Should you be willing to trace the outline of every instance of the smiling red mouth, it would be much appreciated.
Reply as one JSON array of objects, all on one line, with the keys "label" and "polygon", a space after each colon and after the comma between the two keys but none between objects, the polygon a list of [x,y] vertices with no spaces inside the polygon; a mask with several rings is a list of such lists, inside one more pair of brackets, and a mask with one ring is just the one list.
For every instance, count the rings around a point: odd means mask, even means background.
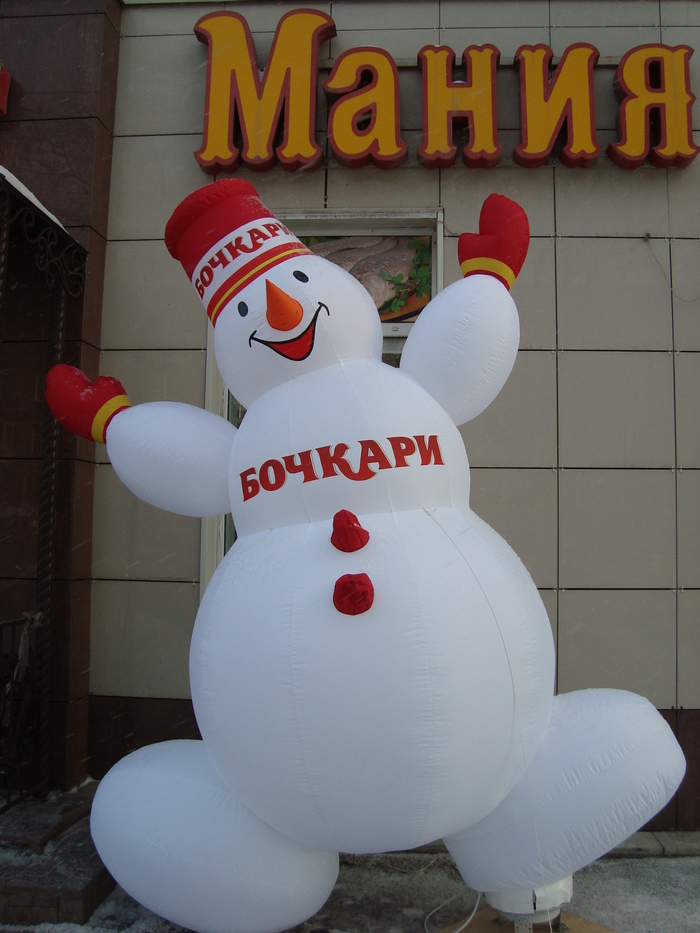
[{"label": "smiling red mouth", "polygon": [[268,347],[285,358],[295,361],[301,361],[307,358],[313,350],[317,320],[322,309],[330,316],[328,307],[324,303],[320,302],[307,328],[298,337],[284,341],[267,341],[255,336],[258,331],[253,331],[249,338],[249,347],[254,341]]}]

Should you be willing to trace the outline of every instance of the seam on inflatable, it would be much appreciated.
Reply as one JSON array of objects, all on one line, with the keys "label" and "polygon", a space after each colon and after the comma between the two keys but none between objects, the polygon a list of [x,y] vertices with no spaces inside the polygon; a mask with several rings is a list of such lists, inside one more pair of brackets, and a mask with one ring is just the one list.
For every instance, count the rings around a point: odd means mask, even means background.
[{"label": "seam on inflatable", "polygon": [[[537,827],[537,818],[532,796],[529,775],[530,768],[525,753],[524,742],[518,700],[509,653],[496,614],[479,578],[463,553],[458,549],[464,563],[468,568],[488,605],[501,640],[508,666],[513,694],[515,716],[522,757],[525,764],[523,777],[526,781],[536,842],[538,863],[541,871],[543,887],[546,887],[544,880],[544,866],[542,858]],[[435,514],[437,511],[428,513],[438,527],[456,547],[454,539],[438,520]]]},{"label": "seam on inflatable", "polygon": [[[299,739],[299,743],[306,772],[305,776],[315,804],[319,814],[340,852],[340,847],[334,832],[328,821],[315,786],[309,765],[309,760],[299,717],[298,704],[299,697],[295,673],[295,666],[296,656],[294,647],[295,643],[290,636],[290,670],[292,689],[292,694],[294,702],[294,713]],[[295,573],[295,584],[293,589],[290,618],[290,634],[296,636],[295,611],[296,613],[297,589],[300,580]],[[298,562],[304,552],[304,548],[299,548],[296,556]],[[311,525],[305,527],[305,534],[308,542]]]},{"label": "seam on inflatable", "polygon": [[[430,688],[431,724],[431,764],[429,781],[430,789],[422,823],[421,836],[424,832],[435,801],[436,745],[435,714],[434,666],[430,653],[424,617],[421,612],[423,641],[427,666],[430,677],[429,683]],[[398,523],[398,515],[404,513],[392,512],[392,519],[397,532],[397,540],[401,542],[406,563],[410,567],[416,602],[420,605],[420,597],[414,568]]]}]

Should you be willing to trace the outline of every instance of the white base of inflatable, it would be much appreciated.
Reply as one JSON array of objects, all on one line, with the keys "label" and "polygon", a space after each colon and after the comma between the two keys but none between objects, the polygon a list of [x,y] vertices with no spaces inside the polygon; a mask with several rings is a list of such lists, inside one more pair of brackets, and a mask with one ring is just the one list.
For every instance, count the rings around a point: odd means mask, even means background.
[{"label": "white base of inflatable", "polygon": [[497,909],[499,913],[507,918],[527,917],[531,923],[547,922],[559,916],[561,906],[571,901],[573,894],[573,877],[569,876],[557,882],[543,887],[518,891],[494,892],[486,892],[485,897],[487,904]]},{"label": "white base of inflatable", "polygon": [[[140,749],[118,763],[100,783],[92,809],[91,829],[99,854],[116,881],[134,898],[161,916],[200,933],[277,933],[303,922],[322,907],[334,886],[338,871],[338,854],[307,847],[277,832],[247,809],[221,779],[202,741],[173,741]],[[653,706],[641,697],[617,690],[590,690],[556,697],[550,727],[525,775],[496,809],[474,826],[444,840],[463,878],[474,891],[489,892],[488,900],[507,912],[521,909],[521,892],[525,891],[523,912],[538,920],[540,908],[556,912],[570,890],[559,891],[560,882],[628,837],[663,807],[677,789],[686,765],[673,733]],[[543,888],[540,903],[532,903],[532,892]]]}]

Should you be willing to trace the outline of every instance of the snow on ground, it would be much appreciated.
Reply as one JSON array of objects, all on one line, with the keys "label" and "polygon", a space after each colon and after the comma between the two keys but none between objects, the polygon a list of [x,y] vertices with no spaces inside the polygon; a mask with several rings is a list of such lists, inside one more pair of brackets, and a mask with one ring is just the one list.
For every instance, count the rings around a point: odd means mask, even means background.
[{"label": "snow on ground", "polygon": [[[430,911],[442,904],[446,905],[428,920],[428,930],[433,933],[468,915],[475,901],[474,893],[465,888],[448,856],[392,856],[352,857],[344,860],[339,881],[327,905],[311,920],[296,929],[297,933],[422,933],[424,920]],[[567,908],[570,913],[604,925],[620,933],[698,933],[700,929],[700,857],[669,858],[607,859],[595,863],[575,875],[573,903]],[[84,926],[73,924],[43,924],[33,927],[0,925],[2,933],[173,933],[181,933],[181,928],[150,913],[117,888]]]}]

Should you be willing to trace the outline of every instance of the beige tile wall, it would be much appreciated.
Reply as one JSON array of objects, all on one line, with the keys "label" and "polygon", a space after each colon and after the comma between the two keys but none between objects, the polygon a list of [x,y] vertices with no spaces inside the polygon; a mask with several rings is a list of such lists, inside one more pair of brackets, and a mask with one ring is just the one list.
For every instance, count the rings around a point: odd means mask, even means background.
[{"label": "beige tile wall", "polygon": [[[571,170],[556,162],[530,171],[514,164],[511,151],[520,138],[516,71],[503,66],[498,73],[498,126],[504,158],[498,168],[426,170],[416,164],[422,118],[420,74],[411,67],[422,44],[449,44],[459,57],[466,44],[493,42],[507,64],[520,44],[548,42],[559,55],[571,42],[592,41],[602,54],[594,79],[599,144],[615,140],[614,66],[625,51],[644,42],[687,43],[699,49],[691,61],[692,82],[700,85],[700,2],[591,0],[383,2],[331,0],[303,4],[332,14],[339,34],[321,50],[324,69],[346,48],[368,43],[389,50],[400,64],[401,126],[410,157],[400,170],[349,170],[332,161],[316,172],[239,172],[255,184],[272,210],[341,210],[444,209],[444,285],[458,279],[457,240],[460,231],[476,229],[481,202],[494,190],[520,201],[528,213],[532,235],[529,257],[512,291],[521,312],[521,350],[511,379],[492,406],[462,430],[472,465],[472,506],[518,551],[539,587],[557,640],[559,690],[611,685],[639,691],[660,706],[700,706],[700,415],[700,158],[685,170],[620,170],[603,155],[591,168]],[[102,371],[120,376],[135,402],[166,398],[204,404],[207,323],[197,297],[162,244],[164,224],[183,196],[210,180],[192,157],[201,142],[206,49],[191,33],[197,18],[215,9],[234,8],[245,15],[254,33],[259,63],[263,65],[279,18],[297,4],[252,2],[143,5],[124,7],[104,299]],[[91,689],[98,694],[187,697],[187,645],[198,600],[199,524],[139,504],[121,487],[102,454],[96,478]],[[319,92],[318,139],[325,144],[326,102]]]}]

